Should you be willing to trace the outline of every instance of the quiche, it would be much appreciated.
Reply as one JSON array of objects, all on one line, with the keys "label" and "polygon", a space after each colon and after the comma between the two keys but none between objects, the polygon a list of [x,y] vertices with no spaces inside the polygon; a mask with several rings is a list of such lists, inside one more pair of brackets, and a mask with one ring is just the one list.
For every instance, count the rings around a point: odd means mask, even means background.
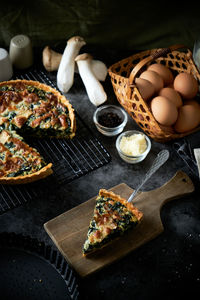
[{"label": "quiche", "polygon": [[17,184],[31,182],[46,177],[52,173],[52,163],[47,164],[37,150],[29,146],[24,139],[26,136],[58,138],[73,138],[76,130],[76,122],[74,110],[68,100],[55,89],[49,86],[36,81],[26,80],[13,80],[0,83],[0,183]]},{"label": "quiche", "polygon": [[120,236],[124,234],[127,230],[136,226],[141,219],[143,215],[132,203],[128,203],[125,199],[116,194],[112,192],[104,189],[100,189],[99,194],[96,199],[94,211],[92,219],[90,222],[86,240],[83,246],[83,256],[86,256],[91,253],[105,246],[113,240]]}]

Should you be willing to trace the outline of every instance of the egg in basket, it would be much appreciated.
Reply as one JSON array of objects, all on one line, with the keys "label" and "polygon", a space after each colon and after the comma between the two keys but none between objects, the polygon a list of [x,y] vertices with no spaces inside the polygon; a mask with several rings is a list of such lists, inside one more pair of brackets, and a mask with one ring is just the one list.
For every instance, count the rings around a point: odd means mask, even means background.
[{"label": "egg in basket", "polygon": [[200,76],[199,72],[193,60],[191,51],[187,49],[183,51],[176,51],[184,46],[176,45],[169,48],[148,50],[134,55],[112,65],[109,69],[109,73],[117,99],[124,108],[143,130],[148,135],[155,140],[160,142],[164,142],[182,137],[198,130],[200,123],[200,105],[198,96]]}]

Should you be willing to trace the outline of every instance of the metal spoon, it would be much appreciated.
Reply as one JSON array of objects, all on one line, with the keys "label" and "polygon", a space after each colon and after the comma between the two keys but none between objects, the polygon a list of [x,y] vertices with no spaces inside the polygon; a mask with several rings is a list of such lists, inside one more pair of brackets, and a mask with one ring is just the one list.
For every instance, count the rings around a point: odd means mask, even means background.
[{"label": "metal spoon", "polygon": [[130,196],[127,201],[130,202],[131,202],[140,189],[153,174],[168,160],[169,156],[169,151],[167,150],[161,150],[157,155],[150,168],[139,185],[138,186]]}]

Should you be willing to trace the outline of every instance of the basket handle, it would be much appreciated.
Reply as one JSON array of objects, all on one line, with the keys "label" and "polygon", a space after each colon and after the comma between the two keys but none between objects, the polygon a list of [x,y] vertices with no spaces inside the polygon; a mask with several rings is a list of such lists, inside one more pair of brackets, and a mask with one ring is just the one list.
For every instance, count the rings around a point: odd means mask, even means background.
[{"label": "basket handle", "polygon": [[132,85],[137,74],[143,66],[144,66],[149,62],[167,54],[177,49],[182,48],[186,48],[186,46],[185,45],[177,44],[175,45],[173,45],[167,48],[164,48],[158,49],[152,53],[152,54],[147,57],[146,57],[137,64],[132,70],[129,77],[129,85]]}]

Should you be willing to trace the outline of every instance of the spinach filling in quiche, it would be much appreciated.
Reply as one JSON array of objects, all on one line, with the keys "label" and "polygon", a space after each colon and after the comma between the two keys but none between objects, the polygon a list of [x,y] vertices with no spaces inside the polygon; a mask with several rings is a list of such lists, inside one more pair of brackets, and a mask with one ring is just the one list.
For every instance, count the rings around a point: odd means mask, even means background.
[{"label": "spinach filling in quiche", "polygon": [[37,151],[37,150],[29,146],[24,142],[22,137],[18,135],[13,131],[2,130],[0,134],[0,177],[5,176],[9,177],[13,177],[21,175],[27,175],[38,171],[43,168],[46,164],[43,159]]},{"label": "spinach filling in quiche", "polygon": [[138,211],[137,207],[134,207],[132,203],[128,203],[125,199],[107,190],[101,189],[98,196],[96,200],[93,217],[90,223],[87,235],[87,238],[83,246],[83,255],[85,256],[103,247],[117,237],[122,235],[129,229],[137,225],[142,217],[142,213]]},{"label": "spinach filling in quiche", "polygon": [[[61,138],[71,138],[75,135],[76,125],[74,111],[68,100],[56,90],[46,85],[36,81],[24,80],[13,80],[0,83],[0,170],[0,183],[24,183],[32,181],[48,176],[52,172],[51,168],[52,164],[46,164],[43,159],[37,151],[26,144],[21,135],[26,136]],[[41,170],[41,176],[37,173]],[[16,176],[15,180],[11,179]],[[28,180],[25,179],[29,175]],[[32,174],[32,178],[29,176]]]}]

